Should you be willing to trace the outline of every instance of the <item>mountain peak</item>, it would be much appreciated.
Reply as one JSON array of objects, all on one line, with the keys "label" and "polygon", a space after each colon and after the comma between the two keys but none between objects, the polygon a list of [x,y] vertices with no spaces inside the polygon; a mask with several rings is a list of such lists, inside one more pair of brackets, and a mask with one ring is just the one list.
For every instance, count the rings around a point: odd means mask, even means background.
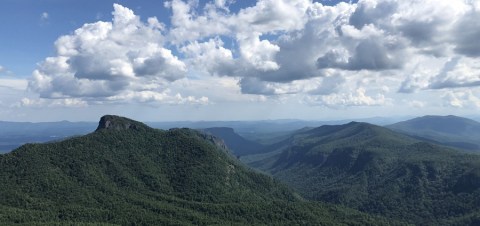
[{"label": "mountain peak", "polygon": [[119,116],[113,115],[105,115],[100,118],[99,124],[96,130],[96,131],[105,130],[114,130],[118,131],[125,130],[142,130],[149,127],[144,124],[140,122],[127,118]]}]

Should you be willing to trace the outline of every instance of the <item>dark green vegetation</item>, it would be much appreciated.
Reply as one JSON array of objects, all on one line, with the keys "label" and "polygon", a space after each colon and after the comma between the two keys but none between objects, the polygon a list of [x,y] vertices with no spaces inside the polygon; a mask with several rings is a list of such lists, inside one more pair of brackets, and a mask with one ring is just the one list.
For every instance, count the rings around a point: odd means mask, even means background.
[{"label": "dark green vegetation", "polygon": [[444,145],[471,151],[480,151],[480,123],[470,119],[449,115],[451,116],[425,116],[397,123],[387,126],[388,128],[420,138],[432,141]]},{"label": "dark green vegetation", "polygon": [[223,140],[230,151],[231,150],[235,155],[240,156],[247,155],[256,153],[263,148],[263,145],[246,139],[236,133],[232,128],[222,127],[216,127],[212,128],[207,128],[202,130],[217,137]]},{"label": "dark green vegetation", "polygon": [[47,225],[77,223],[87,224],[102,223],[128,225],[253,225],[257,224],[280,225],[291,225],[306,224],[310,225],[361,224],[384,223],[381,218],[371,217],[353,210],[331,205],[303,201],[286,187],[269,177],[251,170],[232,157],[224,147],[223,142],[212,136],[188,129],[175,129],[164,131],[150,128],[141,123],[124,118],[113,116],[104,116],[96,132],[55,143],[41,144],[27,144],[5,155],[0,155],[0,224],[10,224],[17,223],[25,225],[40,224]]},{"label": "dark green vegetation", "polygon": [[352,123],[336,126],[323,126],[310,130],[297,133],[288,139],[273,145],[270,154],[256,155],[256,161],[249,157],[250,165],[270,173],[294,188],[307,199],[339,204],[374,214],[379,214],[391,219],[397,219],[420,225],[480,225],[480,156],[468,154],[427,143],[392,131],[385,128],[365,123]]}]

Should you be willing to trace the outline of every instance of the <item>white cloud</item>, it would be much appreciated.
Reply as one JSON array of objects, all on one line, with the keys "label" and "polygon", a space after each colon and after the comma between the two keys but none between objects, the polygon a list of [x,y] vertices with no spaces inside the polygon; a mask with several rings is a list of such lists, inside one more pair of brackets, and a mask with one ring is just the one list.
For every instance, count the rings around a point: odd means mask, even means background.
[{"label": "white cloud", "polygon": [[[66,99],[77,98],[87,101],[99,100],[107,101],[121,97],[127,97],[133,92],[139,92],[138,97],[146,92],[151,93],[155,96],[165,95],[165,90],[170,82],[184,78],[187,72],[187,66],[173,54],[170,50],[163,47],[164,38],[161,32],[163,26],[154,18],[148,19],[148,23],[144,23],[129,9],[114,3],[113,22],[98,22],[84,25],[72,34],[60,37],[55,44],[58,56],[46,58],[33,73],[29,86],[31,90],[38,92],[42,98],[62,98]],[[153,98],[153,100],[161,101],[169,98]],[[189,102],[178,97],[179,103]]]},{"label": "white cloud", "polygon": [[24,107],[35,108],[56,107],[67,107],[72,108],[70,107],[77,108],[85,107],[88,105],[87,102],[77,98],[53,99],[55,100],[44,99],[28,98],[23,98],[12,106],[17,107]]},{"label": "white cloud", "polygon": [[426,106],[425,102],[416,100],[411,100],[413,101],[409,101],[408,104],[410,107],[417,108],[422,108]]},{"label": "white cloud", "polygon": [[306,102],[313,105],[317,105],[326,106],[332,108],[339,108],[351,106],[380,106],[390,104],[391,100],[387,98],[382,94],[378,94],[375,96],[370,96],[366,94],[366,90],[360,87],[353,92],[349,93],[331,94],[330,95],[314,96],[315,97],[309,96],[307,97]]},{"label": "white cloud", "polygon": [[261,71],[269,71],[278,70],[281,66],[275,62],[275,57],[276,53],[280,51],[280,47],[271,43],[267,40],[260,40],[258,35],[253,34],[252,36],[242,38],[238,38],[238,42],[240,47],[240,52],[242,56],[248,63],[252,65],[254,69]]},{"label": "white cloud", "polygon": [[6,78],[0,78],[0,86],[5,87],[7,87],[13,89],[25,91],[28,85],[28,80],[24,79]]},{"label": "white cloud", "polygon": [[480,86],[480,60],[475,58],[456,57],[446,62],[443,68],[440,73],[431,79],[430,83],[429,88],[436,89],[448,88],[465,87]]},{"label": "white cloud", "polygon": [[186,59],[189,63],[192,68],[197,71],[206,73],[207,75],[224,76],[228,76],[234,74],[235,62],[232,51],[223,47],[223,43],[219,37],[213,38],[205,42],[201,42],[195,41],[189,44],[182,47],[180,51],[186,55]]},{"label": "white cloud", "polygon": [[[356,4],[342,2],[334,6],[327,6],[308,0],[258,0],[253,6],[231,12],[232,0],[212,0],[203,5],[198,1],[171,0],[164,6],[172,10],[171,23],[163,24],[156,18],[147,18],[145,23],[129,9],[115,3],[112,22],[97,22],[84,25],[71,34],[60,37],[55,43],[56,55],[45,59],[33,73],[29,88],[47,99],[78,99],[87,103],[116,103],[124,101],[146,103],[176,103],[209,104],[221,99],[221,92],[228,93],[229,98],[244,101],[243,94],[247,98],[264,101],[269,95],[272,99],[303,98],[310,104],[330,107],[355,106],[385,106],[401,95],[419,95],[432,89],[453,92],[437,99],[447,100],[449,106],[465,106],[465,97],[473,104],[475,94],[457,93],[467,87],[480,87],[480,62],[477,58],[480,54],[478,17],[480,8],[477,1],[395,0],[361,0]],[[423,100],[405,102],[412,107],[425,107]],[[207,90],[208,86],[217,87],[219,91]],[[390,90],[396,90],[402,94],[397,94]]]},{"label": "white cloud", "polygon": [[471,90],[467,90],[463,91],[448,91],[443,95],[444,105],[449,107],[464,108],[480,108],[480,98],[475,95]]},{"label": "white cloud", "polygon": [[158,103],[167,104],[183,104],[187,103],[194,104],[199,104],[204,105],[209,103],[208,97],[204,97],[197,98],[193,96],[189,96],[185,97],[178,93],[174,95],[170,95],[170,90],[167,90],[161,93],[150,91],[128,92],[123,93],[123,94],[107,98],[109,101],[118,102],[131,102],[131,101],[143,103],[150,103],[154,104]]}]

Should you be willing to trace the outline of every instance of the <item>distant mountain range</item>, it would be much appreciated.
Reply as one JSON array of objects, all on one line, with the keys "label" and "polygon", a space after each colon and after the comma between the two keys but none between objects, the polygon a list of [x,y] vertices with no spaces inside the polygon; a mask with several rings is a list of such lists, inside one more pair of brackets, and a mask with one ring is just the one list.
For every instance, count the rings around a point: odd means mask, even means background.
[{"label": "distant mountain range", "polygon": [[[160,129],[181,128],[185,128],[200,129],[216,127],[226,127],[234,129],[235,132],[248,139],[257,142],[273,143],[279,137],[287,135],[296,130],[306,127],[318,126],[326,124],[340,124],[346,122],[345,120],[337,121],[315,121],[293,120],[262,120],[260,121],[188,121],[166,122],[151,122],[145,123],[151,127]],[[64,139],[73,136],[84,135],[96,128],[98,122],[72,122],[66,121],[33,123],[29,122],[8,122],[0,121],[0,153],[6,153],[26,143],[40,143]],[[366,121],[384,124],[388,122],[393,123],[393,119],[381,118],[375,118],[363,119]]]},{"label": "distant mountain range", "polygon": [[289,138],[270,147],[272,152],[247,158],[251,166],[271,174],[276,178],[293,187],[308,199],[340,204],[373,214],[379,214],[392,219],[406,220],[410,223],[422,225],[477,225],[480,221],[480,156],[464,153],[419,140],[382,127],[364,123],[353,122],[343,125],[323,126],[294,134]]},{"label": "distant mountain range", "polygon": [[35,123],[25,122],[8,122],[0,121],[0,153],[4,153],[12,150],[26,143],[41,143],[56,140],[64,139],[68,137],[87,134],[95,129],[98,123],[88,122],[71,122],[67,121]]},{"label": "distant mountain range", "polygon": [[27,144],[7,154],[0,155],[0,224],[7,225],[15,224],[28,225],[88,225],[99,224],[132,225],[333,225],[386,225],[385,219],[368,215],[343,207],[303,201],[300,197],[284,185],[270,177],[250,169],[238,161],[227,150],[223,141],[211,135],[190,129],[173,129],[166,131],[153,129],[140,122],[116,116],[103,116],[95,132],[57,142],[42,144]]},{"label": "distant mountain range", "polygon": [[400,122],[387,126],[387,127],[396,131],[408,134],[418,138],[422,138],[444,145],[472,151],[480,151],[480,123],[470,119],[450,115],[448,116],[425,116],[405,121]]},{"label": "distant mountain range", "polygon": [[242,156],[257,153],[260,149],[264,148],[264,146],[256,142],[248,140],[237,134],[232,128],[222,127],[216,127],[212,128],[207,128],[202,130],[213,135],[223,140],[227,146],[229,150],[230,150],[237,156]]}]

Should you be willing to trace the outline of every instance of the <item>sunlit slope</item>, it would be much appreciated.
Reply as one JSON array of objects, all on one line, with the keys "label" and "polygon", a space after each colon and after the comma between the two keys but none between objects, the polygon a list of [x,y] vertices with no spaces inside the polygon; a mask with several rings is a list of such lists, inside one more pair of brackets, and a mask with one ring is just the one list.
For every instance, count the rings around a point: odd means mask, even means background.
[{"label": "sunlit slope", "polygon": [[347,206],[371,213],[380,214],[390,218],[404,220],[418,224],[451,224],[454,217],[456,223],[467,224],[479,219],[480,187],[480,157],[459,152],[417,140],[408,136],[397,133],[385,128],[365,123],[352,122],[348,124],[336,126],[324,126],[296,134],[276,146],[280,150],[273,156],[250,163],[254,167],[266,171],[293,187],[308,199],[323,201]]}]

